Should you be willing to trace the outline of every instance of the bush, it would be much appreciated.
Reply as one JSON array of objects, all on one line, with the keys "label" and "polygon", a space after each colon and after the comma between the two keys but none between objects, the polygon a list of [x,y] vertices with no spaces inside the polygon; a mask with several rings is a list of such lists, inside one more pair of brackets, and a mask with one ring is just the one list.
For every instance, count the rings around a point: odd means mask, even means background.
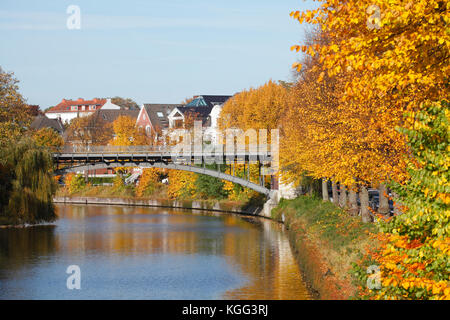
[{"label": "bush", "polygon": [[399,196],[399,201],[394,205],[402,206],[404,213],[395,217],[389,221],[380,220],[380,233],[377,235],[381,242],[380,248],[370,251],[364,259],[373,261],[380,269],[380,288],[375,290],[371,290],[365,286],[369,276],[360,270],[364,265],[355,266],[355,271],[359,277],[361,285],[361,295],[370,299],[450,299],[449,277],[450,273],[450,228],[449,217],[450,192],[449,155],[449,139],[450,115],[448,102],[430,104],[423,111],[408,114],[409,129],[400,129],[407,137],[411,152],[408,167],[409,179],[403,183],[394,183],[391,187]]}]

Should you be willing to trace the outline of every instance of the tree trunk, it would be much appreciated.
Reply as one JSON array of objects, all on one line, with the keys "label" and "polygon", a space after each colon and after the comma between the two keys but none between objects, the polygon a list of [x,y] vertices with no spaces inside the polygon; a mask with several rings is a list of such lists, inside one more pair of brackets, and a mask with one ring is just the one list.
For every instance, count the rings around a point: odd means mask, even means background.
[{"label": "tree trunk", "polygon": [[335,182],[333,180],[332,183],[332,196],[333,200],[332,198],[333,203],[337,205],[338,203],[338,195],[337,186]]},{"label": "tree trunk", "polygon": [[372,221],[372,219],[369,212],[369,197],[367,188],[365,186],[361,186],[360,192],[361,210],[361,217],[362,221],[366,223]]},{"label": "tree trunk", "polygon": [[357,202],[357,194],[355,190],[355,186],[352,186],[349,190],[349,194],[348,198],[349,204],[349,212],[351,216],[357,216],[359,211],[359,210]]},{"label": "tree trunk", "polygon": [[384,215],[389,215],[390,211],[389,208],[389,204],[388,199],[386,195],[387,193],[387,189],[385,185],[384,184],[380,184],[378,189],[379,191],[379,204],[378,213]]},{"label": "tree trunk", "polygon": [[394,205],[393,203],[394,211],[394,215],[401,215],[402,213],[401,209],[400,208],[401,204],[398,200],[398,195],[394,192],[392,192],[393,199]]},{"label": "tree trunk", "polygon": [[313,196],[313,189],[311,185],[308,186],[308,191],[307,192],[308,196]]},{"label": "tree trunk", "polygon": [[322,195],[323,201],[329,201],[328,188],[328,183],[327,179],[323,178],[322,179]]},{"label": "tree trunk", "polygon": [[340,207],[343,208],[347,208],[347,194],[345,185],[341,184],[340,187],[339,204]]}]

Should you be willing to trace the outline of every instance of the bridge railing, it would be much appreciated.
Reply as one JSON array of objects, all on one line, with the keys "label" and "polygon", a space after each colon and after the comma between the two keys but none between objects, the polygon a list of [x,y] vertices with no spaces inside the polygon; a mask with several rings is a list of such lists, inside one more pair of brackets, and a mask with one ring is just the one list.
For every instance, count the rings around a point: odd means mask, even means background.
[{"label": "bridge railing", "polygon": [[[80,145],[67,145],[57,151],[59,152],[57,153],[68,154],[125,154],[148,153],[181,154],[186,151],[186,149],[182,149],[178,146],[154,146],[150,145],[134,146],[102,146],[88,145],[84,146]],[[234,148],[229,146],[223,145],[214,146],[204,145],[199,149],[200,153],[209,152],[213,154],[218,153],[225,154],[232,153],[236,154],[241,153],[251,154],[264,153],[270,153],[271,150],[270,145],[235,145]],[[189,146],[183,146],[188,149],[190,154],[197,153],[197,146],[192,145],[189,151]]]},{"label": "bridge railing", "polygon": [[98,153],[102,154],[111,153],[147,153],[160,152],[170,152],[170,148],[166,146],[153,146],[149,145],[137,146],[103,146],[89,145],[85,146],[79,145],[75,145],[71,146],[67,145],[60,149],[58,153]]}]

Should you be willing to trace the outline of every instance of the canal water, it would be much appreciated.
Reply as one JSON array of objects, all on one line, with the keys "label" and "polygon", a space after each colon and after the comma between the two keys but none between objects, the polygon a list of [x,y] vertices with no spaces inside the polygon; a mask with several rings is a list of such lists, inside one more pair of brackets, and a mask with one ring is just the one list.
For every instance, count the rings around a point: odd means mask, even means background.
[{"label": "canal water", "polygon": [[[195,213],[185,210],[139,207],[83,205],[56,205],[59,220],[53,225],[0,229],[0,299],[306,299],[310,298],[282,225],[264,219],[219,213]],[[81,289],[67,289],[67,279],[73,275],[67,273],[67,268],[72,265],[79,266]]]}]

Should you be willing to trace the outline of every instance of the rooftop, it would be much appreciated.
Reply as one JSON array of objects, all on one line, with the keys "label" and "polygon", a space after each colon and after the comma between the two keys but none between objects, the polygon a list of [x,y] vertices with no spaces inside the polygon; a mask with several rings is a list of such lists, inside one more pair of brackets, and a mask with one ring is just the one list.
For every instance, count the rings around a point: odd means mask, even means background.
[{"label": "rooftop", "polygon": [[[85,100],[81,98],[75,100],[68,100],[64,99],[58,104],[46,112],[47,113],[75,112],[92,112],[100,108],[107,102],[107,99],[103,99],[95,98],[91,100]],[[80,108],[83,106],[88,108]],[[95,108],[93,110],[91,106]]]},{"label": "rooftop", "polygon": [[39,130],[43,128],[51,128],[58,132],[60,134],[64,132],[64,127],[61,121],[57,119],[50,119],[44,115],[38,115],[33,121],[30,126],[31,129]]}]

